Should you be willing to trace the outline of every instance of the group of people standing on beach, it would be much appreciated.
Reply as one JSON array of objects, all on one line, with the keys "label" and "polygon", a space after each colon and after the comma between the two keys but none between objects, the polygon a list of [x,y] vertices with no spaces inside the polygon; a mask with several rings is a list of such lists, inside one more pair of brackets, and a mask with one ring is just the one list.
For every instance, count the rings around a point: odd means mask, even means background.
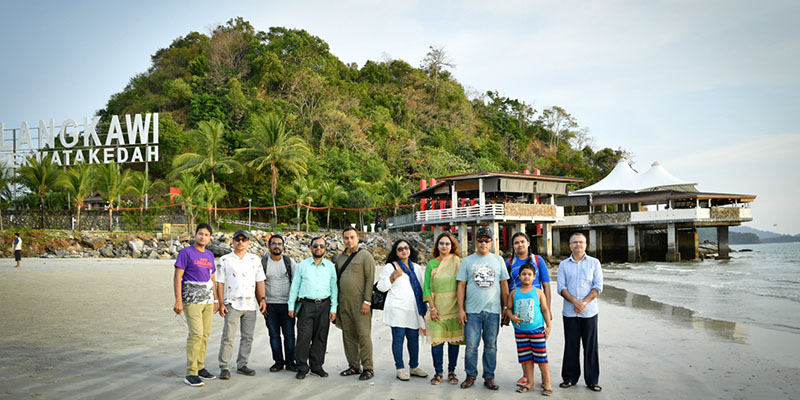
[{"label": "group of people standing on beach", "polygon": [[[292,371],[299,380],[310,374],[327,377],[324,365],[330,323],[340,328],[348,367],[339,374],[365,380],[375,377],[371,332],[373,296],[384,294],[383,322],[391,328],[393,355],[397,379],[408,382],[411,377],[429,377],[419,362],[419,334],[426,335],[431,344],[434,373],[430,383],[436,386],[444,382],[466,389],[473,386],[478,375],[478,347],[483,342],[482,371],[483,385],[490,390],[499,390],[495,377],[498,333],[502,325],[513,324],[518,359],[524,375],[517,381],[518,393],[534,390],[534,363],[540,367],[542,395],[553,394],[546,345],[552,328],[550,278],[545,259],[530,252],[530,240],[524,232],[513,235],[514,256],[506,260],[491,252],[494,232],[488,227],[479,228],[475,235],[475,253],[462,259],[457,241],[450,232],[441,233],[435,240],[432,258],[424,268],[418,264],[419,252],[403,238],[394,242],[383,267],[376,271],[375,261],[368,251],[359,247],[359,235],[353,227],[341,232],[345,250],[327,260],[327,240],[317,236],[308,244],[312,255],[298,264],[284,253],[285,242],[279,234],[270,236],[267,253],[262,258],[247,252],[251,237],[245,229],[233,233],[233,251],[215,262],[213,254],[205,248],[211,238],[211,227],[203,223],[196,228],[194,245],[183,248],[176,259],[174,279],[175,313],[185,315],[188,329],[185,384],[198,387],[217,377],[204,366],[213,313],[225,317],[219,353],[220,379],[231,379],[233,345],[237,330],[241,333],[235,372],[252,377],[257,372],[247,366],[258,312],[264,315],[274,362],[269,372]],[[570,237],[571,256],[559,265],[557,291],[564,299],[563,315],[565,344],[561,388],[573,387],[581,376],[580,347],[584,346],[584,379],[589,390],[600,391],[597,346],[597,297],[602,291],[603,279],[599,261],[585,253],[586,238],[578,232]],[[461,345],[465,345],[465,378],[460,382],[456,370]],[[445,346],[448,354],[447,376],[443,375]],[[408,354],[408,369],[404,359],[404,344]]]}]

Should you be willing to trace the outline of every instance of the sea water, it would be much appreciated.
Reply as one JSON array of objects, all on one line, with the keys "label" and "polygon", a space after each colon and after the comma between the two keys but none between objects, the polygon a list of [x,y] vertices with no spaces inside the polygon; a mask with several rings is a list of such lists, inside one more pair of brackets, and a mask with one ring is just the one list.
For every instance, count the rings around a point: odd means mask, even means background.
[{"label": "sea water", "polygon": [[730,246],[737,252],[732,252],[730,260],[687,261],[675,263],[660,262],[604,264],[603,269],[606,289],[601,297],[614,302],[651,308],[668,308],[668,313],[695,320],[703,320],[710,324],[744,323],[770,329],[800,334],[800,242],[741,245]]}]

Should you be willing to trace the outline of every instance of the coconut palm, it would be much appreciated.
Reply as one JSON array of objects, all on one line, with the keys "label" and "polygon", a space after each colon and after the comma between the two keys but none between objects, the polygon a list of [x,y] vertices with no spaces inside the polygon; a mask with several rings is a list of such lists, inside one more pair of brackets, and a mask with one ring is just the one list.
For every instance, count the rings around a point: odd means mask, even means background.
[{"label": "coconut palm", "polygon": [[[310,206],[314,199],[318,194],[316,182],[312,179],[308,179],[301,177],[295,180],[289,189],[288,194],[294,198],[297,205],[297,230],[300,231],[300,209],[301,205],[305,205]],[[309,232],[309,224],[308,217],[310,208],[306,207],[306,231]]]},{"label": "coconut palm", "polygon": [[307,173],[306,160],[311,155],[311,151],[307,143],[302,139],[290,133],[282,119],[272,113],[266,116],[258,116],[254,118],[252,135],[245,140],[245,148],[237,149],[236,153],[245,164],[258,173],[269,166],[271,181],[271,191],[273,207],[273,218],[277,224],[276,190],[278,182],[279,172],[285,172],[293,174],[303,174]]},{"label": "coconut palm", "polygon": [[319,201],[327,207],[327,221],[326,219],[327,228],[330,232],[330,214],[333,203],[340,198],[344,197],[347,194],[341,186],[329,181],[326,181],[319,186]]},{"label": "coconut palm", "polygon": [[143,215],[145,204],[145,200],[149,193],[158,190],[164,189],[166,186],[166,182],[161,179],[156,179],[155,181],[151,181],[147,172],[145,171],[134,171],[131,176],[131,181],[127,192],[135,195],[138,200],[140,205],[139,210],[139,230],[143,230]]},{"label": "coconut palm", "polygon": [[199,152],[182,153],[173,160],[173,171],[169,178],[175,179],[185,172],[199,174],[209,172],[211,177],[211,184],[215,183],[215,173],[228,174],[244,171],[243,165],[233,157],[226,154],[223,142],[224,134],[224,126],[222,122],[216,120],[212,121],[201,121],[198,125],[198,129],[191,131],[190,134],[195,135],[199,138]]},{"label": "coconut palm", "polygon": [[96,170],[97,176],[97,188],[100,192],[103,199],[108,204],[109,226],[109,232],[113,232],[113,212],[114,206],[119,206],[119,197],[123,194],[130,190],[131,180],[130,169],[122,170],[114,163],[99,165]]},{"label": "coconut palm", "polygon": [[[207,182],[209,181],[203,181],[201,187],[202,197],[204,204],[204,206],[209,207],[213,205],[215,206],[217,202],[223,199],[227,196],[227,192],[222,186],[217,183]],[[209,215],[214,217],[212,222],[216,222],[216,213],[213,214],[209,213]]]},{"label": "coconut palm", "polygon": [[411,190],[409,183],[404,181],[401,177],[390,177],[382,182],[383,195],[384,201],[388,204],[393,205],[393,216],[396,216],[399,205],[403,202],[407,201]]},{"label": "coconut palm", "polygon": [[81,210],[84,206],[83,201],[91,195],[96,185],[96,175],[95,168],[88,164],[84,163],[79,163],[68,169],[61,179],[61,185],[70,195],[73,200],[76,210],[76,230],[81,232]]},{"label": "coconut palm", "polygon": [[50,191],[58,187],[63,171],[57,165],[53,164],[50,157],[42,156],[40,160],[35,157],[31,157],[27,159],[27,164],[18,169],[18,173],[20,182],[38,195],[40,199],[40,228],[44,229],[46,224],[45,217],[45,194]]},{"label": "coconut palm", "polygon": [[0,164],[0,204],[0,213],[0,231],[4,230],[2,220],[2,207],[9,198],[6,195],[8,187],[12,180],[12,176],[10,171],[8,167],[4,164]]},{"label": "coconut palm", "polygon": [[173,186],[179,189],[180,193],[176,195],[179,201],[184,207],[187,217],[187,230],[192,233],[193,229],[194,219],[197,211],[195,207],[202,203],[203,197],[202,186],[196,174],[185,173],[181,175],[179,180],[173,182]]}]

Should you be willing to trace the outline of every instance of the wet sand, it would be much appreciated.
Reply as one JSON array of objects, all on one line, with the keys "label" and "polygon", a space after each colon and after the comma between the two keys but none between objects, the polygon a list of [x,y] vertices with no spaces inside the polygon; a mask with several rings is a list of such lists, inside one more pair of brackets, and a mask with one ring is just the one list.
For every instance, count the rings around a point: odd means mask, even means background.
[{"label": "wet sand", "polygon": [[[445,383],[433,387],[427,379],[414,378],[409,382],[396,381],[390,347],[391,336],[378,311],[373,315],[373,336],[376,377],[366,382],[337,375],[346,365],[339,330],[331,326],[325,368],[332,376],[324,379],[311,375],[299,382],[290,372],[268,373],[272,361],[265,324],[260,316],[249,365],[257,371],[255,378],[234,374],[229,381],[214,380],[197,389],[184,384],[186,325],[171,309],[174,301],[171,288],[172,261],[87,259],[23,259],[23,269],[15,270],[10,259],[0,264],[0,360],[0,398],[67,398],[134,399],[231,398],[375,399],[475,399],[537,396],[541,393],[515,394],[514,383],[520,375],[511,328],[501,328],[498,346],[497,383],[502,387],[498,393],[485,389],[480,378],[469,391]],[[553,298],[554,330],[547,343],[556,399],[589,399],[718,398],[722,399],[781,398],[800,399],[800,336],[789,332],[696,317],[689,310],[653,302],[649,298],[608,287],[600,298],[599,337],[602,393],[592,393],[581,383],[569,389],[558,389],[563,348],[560,296]],[[219,371],[217,359],[223,318],[215,316],[205,366],[217,375]],[[433,372],[429,345],[422,343],[419,363],[431,376]],[[463,379],[463,346],[458,368],[459,379]]]}]

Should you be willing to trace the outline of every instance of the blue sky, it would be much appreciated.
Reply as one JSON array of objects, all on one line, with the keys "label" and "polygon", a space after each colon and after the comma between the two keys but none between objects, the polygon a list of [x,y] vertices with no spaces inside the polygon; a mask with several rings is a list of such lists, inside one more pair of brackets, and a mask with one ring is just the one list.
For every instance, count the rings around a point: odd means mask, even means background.
[{"label": "blue sky", "polygon": [[209,28],[240,15],[261,31],[276,26],[305,29],[326,41],[342,62],[363,62],[390,57],[418,65],[431,45],[443,45],[455,63],[454,77],[475,94],[491,90],[532,104],[539,110],[557,104],[575,116],[581,126],[589,128],[599,147],[622,147],[634,153],[634,167],[643,172],[655,160],[681,179],[699,182],[703,190],[756,194],[752,227],[793,234],[800,232],[800,217],[797,158],[800,153],[800,60],[800,3],[793,1],[606,1],[602,2],[502,1],[425,2],[421,1],[221,2],[217,1],[116,3],[104,1],[49,2],[29,1],[4,4],[0,34],[0,120],[7,128],[18,127],[23,119],[36,126],[39,119],[81,119],[104,107],[110,95],[120,91],[134,75],[148,70],[151,54],[191,31],[208,32]]}]

